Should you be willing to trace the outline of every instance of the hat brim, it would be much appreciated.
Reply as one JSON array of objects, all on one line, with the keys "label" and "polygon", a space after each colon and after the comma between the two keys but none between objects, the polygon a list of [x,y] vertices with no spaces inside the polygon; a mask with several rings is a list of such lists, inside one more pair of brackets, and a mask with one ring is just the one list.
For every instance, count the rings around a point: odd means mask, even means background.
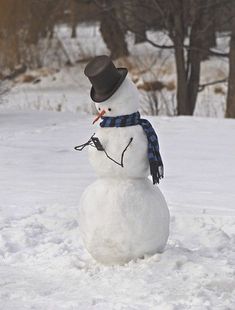
[{"label": "hat brim", "polygon": [[115,85],[111,91],[105,94],[100,94],[96,93],[94,88],[92,87],[90,92],[90,96],[93,101],[98,103],[106,100],[112,96],[120,86],[126,77],[128,72],[127,68],[117,68],[120,74],[120,78],[118,82]]}]

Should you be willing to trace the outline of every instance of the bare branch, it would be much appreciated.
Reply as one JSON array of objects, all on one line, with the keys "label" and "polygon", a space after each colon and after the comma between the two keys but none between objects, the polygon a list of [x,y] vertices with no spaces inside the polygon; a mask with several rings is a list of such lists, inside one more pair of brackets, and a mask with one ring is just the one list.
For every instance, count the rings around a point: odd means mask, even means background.
[{"label": "bare branch", "polygon": [[202,84],[201,83],[198,87],[198,92],[200,92],[204,90],[205,88],[205,87],[221,83],[225,83],[229,80],[226,78],[225,79],[219,80],[214,81]]}]

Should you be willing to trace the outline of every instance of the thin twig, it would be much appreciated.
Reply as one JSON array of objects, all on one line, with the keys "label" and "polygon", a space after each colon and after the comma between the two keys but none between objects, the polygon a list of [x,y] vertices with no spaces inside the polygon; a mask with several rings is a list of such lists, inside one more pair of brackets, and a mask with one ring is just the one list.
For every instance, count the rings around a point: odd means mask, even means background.
[{"label": "thin twig", "polygon": [[201,83],[198,87],[198,92],[200,92],[204,90],[205,88],[205,87],[221,83],[225,83],[229,80],[226,78],[225,79],[219,80],[214,81],[202,84]]}]

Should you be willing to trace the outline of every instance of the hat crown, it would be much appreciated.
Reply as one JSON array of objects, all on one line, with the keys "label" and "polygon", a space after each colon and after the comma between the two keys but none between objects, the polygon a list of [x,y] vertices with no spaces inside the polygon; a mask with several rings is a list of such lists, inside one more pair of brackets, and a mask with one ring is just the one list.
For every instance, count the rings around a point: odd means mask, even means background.
[{"label": "hat crown", "polygon": [[111,61],[111,60],[108,56],[104,55],[100,56],[98,56],[94,58],[94,59],[89,62],[84,71],[85,75],[89,78],[89,77],[93,77],[100,74],[101,73],[110,65]]},{"label": "hat crown", "polygon": [[105,55],[101,55],[96,57],[88,63],[84,71],[85,74],[89,79],[92,85],[91,94],[91,98],[96,102],[100,102],[105,100],[111,96],[117,89],[121,84],[125,78],[127,74],[127,68],[116,68],[113,63],[109,57]]}]

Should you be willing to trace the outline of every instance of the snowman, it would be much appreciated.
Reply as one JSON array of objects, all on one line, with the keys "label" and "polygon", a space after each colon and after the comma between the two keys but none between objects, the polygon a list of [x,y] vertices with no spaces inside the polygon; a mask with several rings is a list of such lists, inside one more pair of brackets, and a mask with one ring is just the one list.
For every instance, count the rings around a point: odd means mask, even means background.
[{"label": "snowman", "polygon": [[[157,136],[151,125],[147,120],[141,119],[138,111],[139,105],[139,96],[137,88],[127,75],[127,68],[116,68],[108,56],[96,56],[86,67],[84,73],[89,79],[92,85],[90,96],[96,107],[98,114],[93,123],[101,120],[100,126],[88,142],[76,148],[80,150],[89,145],[89,160],[99,178],[86,188],[81,198],[79,212],[79,223],[80,231],[85,247],[95,260],[103,264],[109,265],[126,263],[134,259],[162,252],[167,242],[169,231],[169,211],[163,195],[158,187],[154,186],[163,176],[163,166],[159,150]],[[148,177],[151,173],[152,183]]]}]

